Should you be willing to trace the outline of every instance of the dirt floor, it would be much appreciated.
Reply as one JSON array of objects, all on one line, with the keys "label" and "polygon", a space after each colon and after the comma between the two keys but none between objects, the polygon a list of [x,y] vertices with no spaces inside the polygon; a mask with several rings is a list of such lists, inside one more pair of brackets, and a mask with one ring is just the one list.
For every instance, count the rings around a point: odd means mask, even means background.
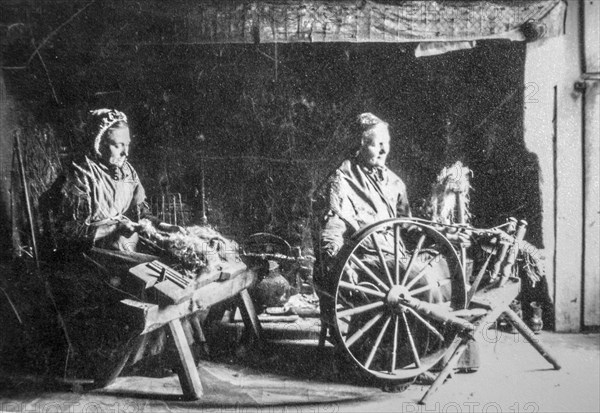
[{"label": "dirt floor", "polygon": [[[520,335],[490,330],[480,338],[481,368],[475,373],[455,374],[433,395],[425,407],[417,403],[428,387],[423,384],[412,384],[406,390],[383,388],[356,380],[351,370],[337,362],[333,346],[318,352],[314,334],[292,340],[273,342],[261,353],[237,346],[213,356],[211,361],[200,361],[199,369],[205,393],[204,398],[198,401],[181,400],[178,378],[174,373],[161,378],[152,378],[135,375],[123,376],[106,389],[84,392],[79,384],[61,385],[44,384],[32,377],[20,377],[0,386],[0,412],[7,412],[176,412],[180,411],[225,412],[268,412],[329,413],[378,411],[383,412],[501,412],[600,412],[600,334],[560,334],[545,332],[538,336],[563,367],[560,371],[554,370]],[[284,326],[292,337],[297,327]],[[272,327],[266,326],[267,338]]]}]

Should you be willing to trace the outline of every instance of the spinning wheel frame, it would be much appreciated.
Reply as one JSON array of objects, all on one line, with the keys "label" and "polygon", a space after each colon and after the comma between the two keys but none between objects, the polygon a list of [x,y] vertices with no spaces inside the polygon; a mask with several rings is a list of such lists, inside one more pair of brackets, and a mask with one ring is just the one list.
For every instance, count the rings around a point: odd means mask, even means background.
[{"label": "spinning wheel frame", "polygon": [[[456,335],[462,330],[471,330],[474,326],[450,313],[466,307],[466,290],[465,273],[459,256],[449,240],[431,225],[409,219],[389,219],[369,226],[359,231],[339,253],[337,263],[332,274],[336,277],[330,291],[333,302],[332,316],[338,345],[344,348],[346,354],[363,372],[378,379],[403,381],[415,377],[434,366],[449,349]],[[384,250],[377,238],[381,233],[393,237],[393,251]],[[364,246],[370,242],[374,248],[370,250]],[[370,257],[358,253],[371,251]],[[374,268],[373,264],[379,265],[379,269]]]}]

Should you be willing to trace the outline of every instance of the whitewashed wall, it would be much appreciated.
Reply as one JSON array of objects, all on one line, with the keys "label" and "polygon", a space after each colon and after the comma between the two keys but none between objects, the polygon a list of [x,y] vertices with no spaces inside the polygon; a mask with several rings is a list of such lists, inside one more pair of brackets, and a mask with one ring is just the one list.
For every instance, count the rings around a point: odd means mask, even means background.
[{"label": "whitewashed wall", "polygon": [[[590,2],[569,1],[564,36],[528,43],[525,67],[525,111],[524,118],[525,140],[527,148],[538,155],[540,166],[540,185],[543,209],[543,237],[547,271],[555,304],[555,326],[557,331],[579,331],[582,327],[600,324],[599,272],[600,266],[598,259],[598,166],[599,162],[598,137],[598,81],[588,81],[586,90],[576,87],[576,83],[584,80],[583,68],[582,25],[588,14],[588,7],[598,8],[598,1]],[[588,24],[589,36],[598,36],[597,21],[591,30]],[[580,8],[587,7],[584,14]]]}]

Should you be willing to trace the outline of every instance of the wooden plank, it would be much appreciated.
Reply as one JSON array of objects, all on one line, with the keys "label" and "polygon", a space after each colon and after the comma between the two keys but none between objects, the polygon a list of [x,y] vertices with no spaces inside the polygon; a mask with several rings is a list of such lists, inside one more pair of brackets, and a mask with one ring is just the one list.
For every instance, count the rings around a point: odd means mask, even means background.
[{"label": "wooden plank", "polygon": [[600,0],[589,0],[582,3],[584,8],[583,16],[584,24],[584,43],[585,65],[584,69],[586,73],[600,73],[600,36],[598,32],[598,28],[600,24]]},{"label": "wooden plank", "polygon": [[181,365],[178,371],[179,378],[185,399],[197,400],[202,397],[203,391],[198,372],[180,320],[177,319],[169,322],[169,326],[172,337],[176,345]]},{"label": "wooden plank", "polygon": [[[580,80],[581,73],[580,28],[580,2],[569,2],[569,13],[567,13],[565,35],[561,43],[560,58],[558,69],[561,73],[557,85],[556,128],[556,218],[555,293],[555,327],[558,332],[579,332],[582,324],[583,238],[583,138],[582,94],[574,92],[573,86],[574,82]],[[552,62],[548,56],[547,63]]]},{"label": "wooden plank", "polygon": [[180,318],[193,313],[199,310],[207,309],[213,305],[233,297],[252,285],[256,280],[256,274],[251,270],[247,270],[226,281],[220,282],[215,282],[205,286],[195,291],[190,299],[180,303],[161,307],[156,304],[151,304],[129,299],[122,300],[121,302],[140,314],[136,315],[144,320],[141,329],[140,334],[145,334],[157,329],[173,320]]},{"label": "wooden plank", "polygon": [[[476,331],[471,334],[478,341],[490,341],[490,337],[488,337],[488,330],[493,326],[500,315],[508,309],[511,302],[516,298],[520,291],[521,282],[519,278],[509,278],[506,284],[501,287],[480,290],[474,296],[471,302],[472,307],[476,308],[481,307],[485,308],[489,310],[487,314],[476,319],[473,323],[476,327]],[[497,330],[494,334],[498,334]]]},{"label": "wooden plank", "polygon": [[598,190],[600,183],[600,83],[597,75],[600,71],[600,36],[597,31],[600,23],[600,0],[583,2],[585,71],[597,80],[586,80],[586,87],[584,107],[585,108],[584,143],[584,266],[583,293],[583,325],[587,327],[600,325],[600,257],[598,253],[600,246],[600,196]]},{"label": "wooden plank", "polygon": [[598,190],[600,183],[600,80],[588,80],[584,104],[585,111],[584,140],[584,250],[583,309],[583,326],[600,326],[600,256],[598,252],[600,248],[600,195]]}]

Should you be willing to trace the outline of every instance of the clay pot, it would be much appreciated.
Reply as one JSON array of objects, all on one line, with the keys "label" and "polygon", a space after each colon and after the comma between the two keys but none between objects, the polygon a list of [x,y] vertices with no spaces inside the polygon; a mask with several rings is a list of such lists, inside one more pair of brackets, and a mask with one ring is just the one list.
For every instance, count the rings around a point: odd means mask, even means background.
[{"label": "clay pot", "polygon": [[529,321],[529,326],[534,333],[537,334],[542,330],[543,326],[542,313],[542,309],[541,305],[534,301],[534,302],[529,303],[533,310],[533,314]]},{"label": "clay pot", "polygon": [[285,277],[280,272],[278,263],[274,261],[268,261],[268,271],[264,278],[254,287],[252,293],[255,303],[259,308],[274,307],[281,307],[287,302],[290,296],[290,292],[291,288],[289,283]]}]

